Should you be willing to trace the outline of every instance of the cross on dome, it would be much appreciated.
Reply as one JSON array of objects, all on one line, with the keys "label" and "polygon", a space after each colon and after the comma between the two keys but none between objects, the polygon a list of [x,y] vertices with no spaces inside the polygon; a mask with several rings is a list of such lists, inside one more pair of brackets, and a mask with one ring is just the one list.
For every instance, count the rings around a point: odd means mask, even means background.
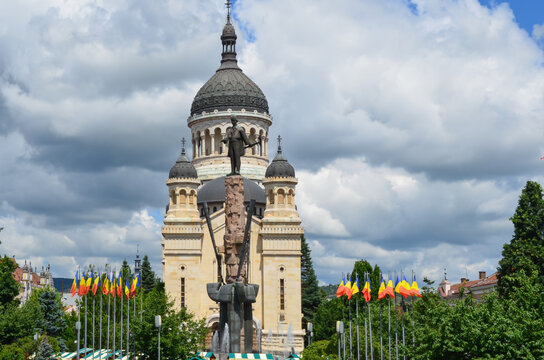
[{"label": "cross on dome", "polygon": [[231,0],[227,0],[227,2],[225,4],[228,12],[227,15],[227,21],[230,22],[230,9],[232,5],[230,1]]},{"label": "cross on dome", "polygon": [[282,150],[281,149],[281,143],[282,139],[280,135],[279,134],[277,138],[278,144],[278,151],[280,154]]}]

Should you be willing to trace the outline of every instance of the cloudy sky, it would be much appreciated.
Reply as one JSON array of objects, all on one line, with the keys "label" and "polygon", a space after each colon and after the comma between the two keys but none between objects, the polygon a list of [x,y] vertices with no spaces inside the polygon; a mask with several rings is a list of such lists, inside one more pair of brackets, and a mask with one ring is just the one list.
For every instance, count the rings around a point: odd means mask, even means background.
[{"label": "cloudy sky", "polygon": [[[445,267],[451,280],[467,275],[475,279],[479,270],[494,272],[504,243],[511,239],[513,228],[508,219],[513,213],[521,189],[528,179],[543,182],[544,156],[544,5],[537,1],[449,0],[237,0],[233,9],[238,38],[238,55],[241,68],[265,91],[274,120],[270,138],[282,134],[284,152],[296,169],[299,180],[297,200],[319,280],[334,283],[362,257],[386,271],[405,270],[440,281]],[[190,136],[186,121],[194,95],[220,64],[220,33],[225,21],[224,0],[22,0],[0,2],[0,227],[0,252],[30,260],[36,266],[51,263],[55,276],[71,277],[78,264],[115,265],[134,258],[137,243],[160,274],[160,227],[167,198],[166,177],[179,152],[179,138]]]}]

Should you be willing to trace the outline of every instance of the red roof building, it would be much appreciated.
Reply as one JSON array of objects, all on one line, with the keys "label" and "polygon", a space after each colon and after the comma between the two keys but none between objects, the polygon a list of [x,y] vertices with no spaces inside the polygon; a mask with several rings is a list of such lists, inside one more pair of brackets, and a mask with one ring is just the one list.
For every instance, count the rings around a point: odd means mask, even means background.
[{"label": "red roof building", "polygon": [[497,285],[497,272],[487,277],[485,271],[480,271],[478,280],[470,280],[466,278],[461,278],[461,283],[451,284],[446,278],[439,284],[438,291],[439,295],[444,299],[458,299],[461,288],[465,289],[464,292],[470,291],[475,299],[480,300],[484,294],[494,291]]}]

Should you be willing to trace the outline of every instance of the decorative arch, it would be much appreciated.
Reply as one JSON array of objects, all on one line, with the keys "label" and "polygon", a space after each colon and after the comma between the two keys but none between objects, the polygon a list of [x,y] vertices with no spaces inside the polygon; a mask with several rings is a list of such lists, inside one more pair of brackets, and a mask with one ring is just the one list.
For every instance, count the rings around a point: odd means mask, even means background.
[{"label": "decorative arch", "polygon": [[273,205],[275,203],[274,198],[274,193],[272,189],[271,188],[268,192],[267,197],[267,203],[271,205]]},{"label": "decorative arch", "polygon": [[283,188],[279,188],[277,192],[278,200],[278,204],[282,204],[281,205],[285,204],[285,190]]},{"label": "decorative arch", "polygon": [[294,191],[295,190],[291,189],[288,191],[287,198],[287,204],[289,205],[293,205],[294,203]]},{"label": "decorative arch", "polygon": [[176,205],[177,203],[177,197],[175,191],[176,190],[171,190],[170,195],[171,203],[172,205]]},{"label": "decorative arch", "polygon": [[195,205],[196,203],[196,192],[193,190],[191,190],[189,196],[189,204],[191,205]]},{"label": "decorative arch", "polygon": [[184,205],[187,204],[187,200],[186,191],[185,189],[181,189],[179,192],[179,203]]}]

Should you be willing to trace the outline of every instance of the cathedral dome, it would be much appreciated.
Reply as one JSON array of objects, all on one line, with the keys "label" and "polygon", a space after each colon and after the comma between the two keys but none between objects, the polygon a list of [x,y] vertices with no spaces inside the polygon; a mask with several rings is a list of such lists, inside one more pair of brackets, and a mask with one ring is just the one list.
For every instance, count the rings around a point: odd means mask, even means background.
[{"label": "cathedral dome", "polygon": [[196,170],[192,163],[189,161],[185,154],[185,149],[183,145],[182,151],[175,164],[170,170],[169,174],[169,178],[198,178]]},{"label": "cathedral dome", "polygon": [[195,96],[191,108],[191,115],[200,114],[204,111],[209,112],[213,112],[214,110],[225,111],[229,109],[238,110],[244,109],[248,111],[269,112],[268,103],[265,96],[259,87],[248,77],[244,74],[237,64],[236,53],[235,49],[237,36],[228,16],[221,38],[223,51],[222,54],[221,66],[216,72],[202,87]]},{"label": "cathedral dome", "polygon": [[293,167],[287,160],[282,153],[281,145],[278,145],[278,149],[277,154],[271,163],[267,168],[264,176],[268,178],[273,177],[295,177],[295,171]]},{"label": "cathedral dome", "polygon": [[[223,176],[210,181],[203,185],[199,190],[197,196],[197,204],[201,204],[205,202],[210,203],[221,203],[225,202],[226,193],[225,180],[225,176]],[[264,191],[261,187],[251,180],[244,178],[244,202],[248,203],[251,199],[255,199],[257,204],[265,204],[265,195]]]}]

